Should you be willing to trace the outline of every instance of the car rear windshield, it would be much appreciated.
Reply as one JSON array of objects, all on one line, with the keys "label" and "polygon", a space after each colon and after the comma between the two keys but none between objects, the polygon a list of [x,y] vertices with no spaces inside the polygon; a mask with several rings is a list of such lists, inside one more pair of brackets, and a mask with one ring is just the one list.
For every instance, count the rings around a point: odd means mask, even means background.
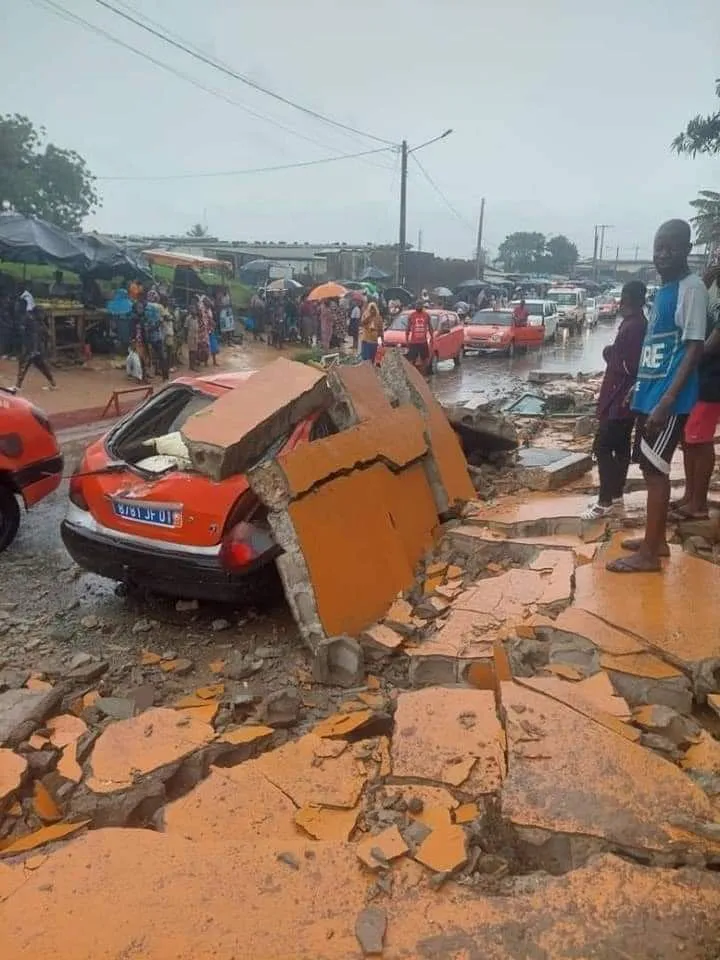
[{"label": "car rear windshield", "polygon": [[575,306],[578,301],[578,294],[570,292],[565,293],[563,292],[548,292],[548,299],[551,300],[559,305],[566,306]]},{"label": "car rear windshield", "polygon": [[133,463],[137,457],[138,447],[147,441],[181,430],[188,418],[213,403],[216,397],[193,389],[185,385],[166,389],[150,400],[124,422],[110,438],[109,447],[114,456]]},{"label": "car rear windshield", "polygon": [[496,325],[501,326],[512,326],[512,313],[488,310],[481,310],[474,315],[471,322],[473,325],[484,326]]},{"label": "car rear windshield", "polygon": [[[433,331],[437,331],[441,322],[446,319],[453,327],[457,322],[454,313],[430,313],[430,321]],[[403,331],[407,330],[410,312],[406,311],[394,318],[389,328],[390,330]]]}]

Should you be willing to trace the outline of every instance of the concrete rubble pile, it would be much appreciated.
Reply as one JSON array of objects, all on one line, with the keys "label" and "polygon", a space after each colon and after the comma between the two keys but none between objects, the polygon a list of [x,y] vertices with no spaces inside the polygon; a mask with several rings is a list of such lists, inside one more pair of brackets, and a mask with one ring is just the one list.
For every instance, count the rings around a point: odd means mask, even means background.
[{"label": "concrete rubble pile", "polygon": [[[364,956],[438,958],[652,960],[704,960],[715,955],[720,931],[720,641],[713,607],[685,600],[720,596],[720,568],[674,544],[664,573],[616,577],[604,565],[619,552],[623,524],[642,522],[643,490],[628,495],[625,521],[580,521],[587,497],[571,480],[561,494],[523,493],[490,504],[474,498],[459,440],[421,378],[393,351],[378,377],[368,365],[337,368],[326,378],[320,402],[339,432],[253,466],[248,477],[285,552],[280,566],[285,592],[313,658],[306,672],[258,703],[247,686],[244,707],[228,705],[253,664],[229,657],[216,681],[159,708],[139,687],[126,704],[97,690],[107,664],[81,655],[59,679],[0,671],[0,942],[13,960],[133,957],[289,960],[343,960]],[[144,649],[138,656],[144,670],[185,670],[184,663]],[[332,712],[317,716],[317,694],[331,683],[340,688]]]}]

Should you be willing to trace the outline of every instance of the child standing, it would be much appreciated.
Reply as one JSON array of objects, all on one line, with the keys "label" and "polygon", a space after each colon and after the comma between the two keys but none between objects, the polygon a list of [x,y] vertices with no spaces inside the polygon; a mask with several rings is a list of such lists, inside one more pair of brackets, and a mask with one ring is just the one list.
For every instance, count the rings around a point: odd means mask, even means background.
[{"label": "child standing", "polygon": [[629,281],[622,289],[619,311],[623,318],[613,344],[606,347],[603,352],[607,367],[599,395],[597,411],[599,423],[593,447],[597,460],[600,479],[598,500],[583,513],[581,518],[587,520],[600,519],[611,514],[614,508],[622,506],[623,492],[631,459],[632,437],[635,417],[629,405],[630,395],[635,383],[647,324],[644,312],[646,285],[640,281]]}]

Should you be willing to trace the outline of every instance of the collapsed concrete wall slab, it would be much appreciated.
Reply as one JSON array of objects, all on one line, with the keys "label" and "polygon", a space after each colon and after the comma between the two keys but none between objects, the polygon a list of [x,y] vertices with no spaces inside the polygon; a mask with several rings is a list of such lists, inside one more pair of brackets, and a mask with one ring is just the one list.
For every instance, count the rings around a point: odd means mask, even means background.
[{"label": "collapsed concrete wall slab", "polygon": [[293,451],[253,468],[247,475],[252,489],[268,510],[268,521],[284,553],[277,562],[290,607],[305,638],[315,649],[324,638],[340,635],[356,635],[382,615],[399,591],[410,588],[416,564],[433,545],[438,515],[424,466],[428,451],[423,418],[414,407],[405,406]]},{"label": "collapsed concrete wall slab", "polygon": [[384,355],[380,372],[385,391],[393,404],[411,404],[419,410],[425,421],[429,452],[425,460],[425,468],[439,514],[444,515],[460,509],[465,502],[475,498],[475,492],[457,435],[450,425],[442,408],[432,394],[422,375],[406,360],[398,350],[389,350]]},{"label": "collapsed concrete wall slab", "polygon": [[391,412],[392,408],[375,368],[368,363],[337,366],[328,372],[328,383],[334,398],[331,415],[338,428],[342,430],[366,420],[386,416]]},{"label": "collapsed concrete wall slab", "polygon": [[218,480],[244,472],[266,454],[269,444],[285,434],[312,412],[326,408],[330,403],[331,395],[325,374],[310,366],[278,358],[220,397],[212,404],[188,418],[181,432],[195,469]]}]

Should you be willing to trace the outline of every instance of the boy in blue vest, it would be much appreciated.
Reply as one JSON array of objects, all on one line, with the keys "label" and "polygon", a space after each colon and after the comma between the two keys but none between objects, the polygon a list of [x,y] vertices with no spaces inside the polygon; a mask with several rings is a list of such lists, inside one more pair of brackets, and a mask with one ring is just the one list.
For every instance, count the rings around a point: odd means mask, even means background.
[{"label": "boy in blue vest", "polygon": [[689,414],[698,397],[698,365],[703,353],[708,309],[708,293],[701,278],[691,273],[688,264],[688,256],[692,247],[690,225],[683,220],[670,220],[660,226],[654,240],[653,261],[663,283],[655,298],[642,350],[632,406],[637,415],[640,463],[647,486],[647,515],[645,535],[642,539],[624,540],[622,546],[632,554],[610,562],[606,569],[620,573],[661,571],[661,558],[670,555],[665,533],[670,495],[670,465]]}]

